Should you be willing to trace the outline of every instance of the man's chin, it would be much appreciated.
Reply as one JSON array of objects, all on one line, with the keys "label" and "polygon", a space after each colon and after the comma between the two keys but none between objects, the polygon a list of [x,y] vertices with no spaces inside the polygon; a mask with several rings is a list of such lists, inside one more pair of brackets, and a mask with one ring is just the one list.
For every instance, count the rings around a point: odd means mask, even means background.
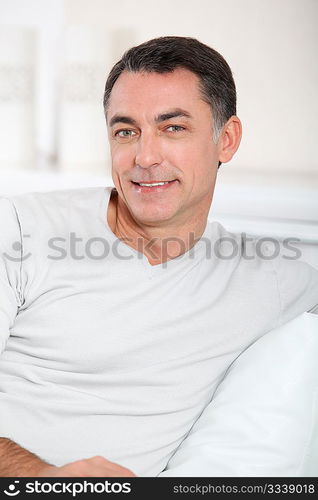
[{"label": "man's chin", "polygon": [[170,221],[174,219],[174,212],[165,210],[159,211],[152,211],[148,209],[143,210],[132,210],[131,212],[134,218],[138,224],[145,225],[161,226]]}]

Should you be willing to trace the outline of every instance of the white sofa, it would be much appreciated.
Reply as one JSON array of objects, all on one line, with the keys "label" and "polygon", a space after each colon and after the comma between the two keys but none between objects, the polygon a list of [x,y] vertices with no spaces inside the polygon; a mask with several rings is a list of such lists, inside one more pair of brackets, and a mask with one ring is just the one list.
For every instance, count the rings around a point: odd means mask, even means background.
[{"label": "white sofa", "polygon": [[232,364],[223,380],[219,385],[211,401],[194,425],[186,438],[172,457],[166,469],[158,477],[174,476],[245,477],[289,477],[318,476],[318,314],[304,313],[288,323],[268,333],[244,351]]}]

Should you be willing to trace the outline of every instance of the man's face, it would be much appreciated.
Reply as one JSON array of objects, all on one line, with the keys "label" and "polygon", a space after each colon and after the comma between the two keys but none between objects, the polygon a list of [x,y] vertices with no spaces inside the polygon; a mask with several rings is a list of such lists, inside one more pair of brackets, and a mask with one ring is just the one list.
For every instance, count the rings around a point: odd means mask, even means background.
[{"label": "man's face", "polygon": [[[119,195],[136,221],[141,224],[163,226],[183,225],[197,217],[206,217],[212,200],[218,162],[218,146],[212,141],[213,129],[213,120],[210,106],[202,100],[199,89],[199,80],[195,74],[185,69],[178,69],[171,73],[139,73],[125,72],[120,75],[112,90],[107,115],[107,121],[112,160],[112,177]],[[144,187],[138,183],[157,183],[166,181],[170,183],[162,186]]]}]

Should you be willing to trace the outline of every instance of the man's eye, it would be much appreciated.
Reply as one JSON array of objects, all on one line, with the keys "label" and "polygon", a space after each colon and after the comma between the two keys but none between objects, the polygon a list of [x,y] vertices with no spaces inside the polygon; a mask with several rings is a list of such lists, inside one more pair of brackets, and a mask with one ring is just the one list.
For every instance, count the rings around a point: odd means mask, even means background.
[{"label": "man's eye", "polygon": [[116,139],[123,141],[128,140],[135,136],[136,134],[133,130],[127,129],[121,129],[123,130],[119,130],[114,134]]},{"label": "man's eye", "polygon": [[167,131],[176,132],[184,131],[185,129],[184,127],[176,125],[172,125],[166,128]]}]

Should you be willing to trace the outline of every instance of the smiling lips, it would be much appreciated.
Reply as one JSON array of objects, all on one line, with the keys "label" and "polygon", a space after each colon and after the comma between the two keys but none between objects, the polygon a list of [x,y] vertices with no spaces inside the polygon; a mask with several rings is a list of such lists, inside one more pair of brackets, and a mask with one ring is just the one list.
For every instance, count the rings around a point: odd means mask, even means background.
[{"label": "smiling lips", "polygon": [[171,181],[161,181],[143,182],[138,182],[132,181],[133,183],[138,185],[147,187],[160,186],[173,182],[175,181],[173,180]]},{"label": "smiling lips", "polygon": [[143,182],[139,182],[131,181],[134,186],[136,191],[142,193],[160,192],[164,191],[169,188],[177,182],[176,178],[175,180],[169,181],[159,181]]}]

